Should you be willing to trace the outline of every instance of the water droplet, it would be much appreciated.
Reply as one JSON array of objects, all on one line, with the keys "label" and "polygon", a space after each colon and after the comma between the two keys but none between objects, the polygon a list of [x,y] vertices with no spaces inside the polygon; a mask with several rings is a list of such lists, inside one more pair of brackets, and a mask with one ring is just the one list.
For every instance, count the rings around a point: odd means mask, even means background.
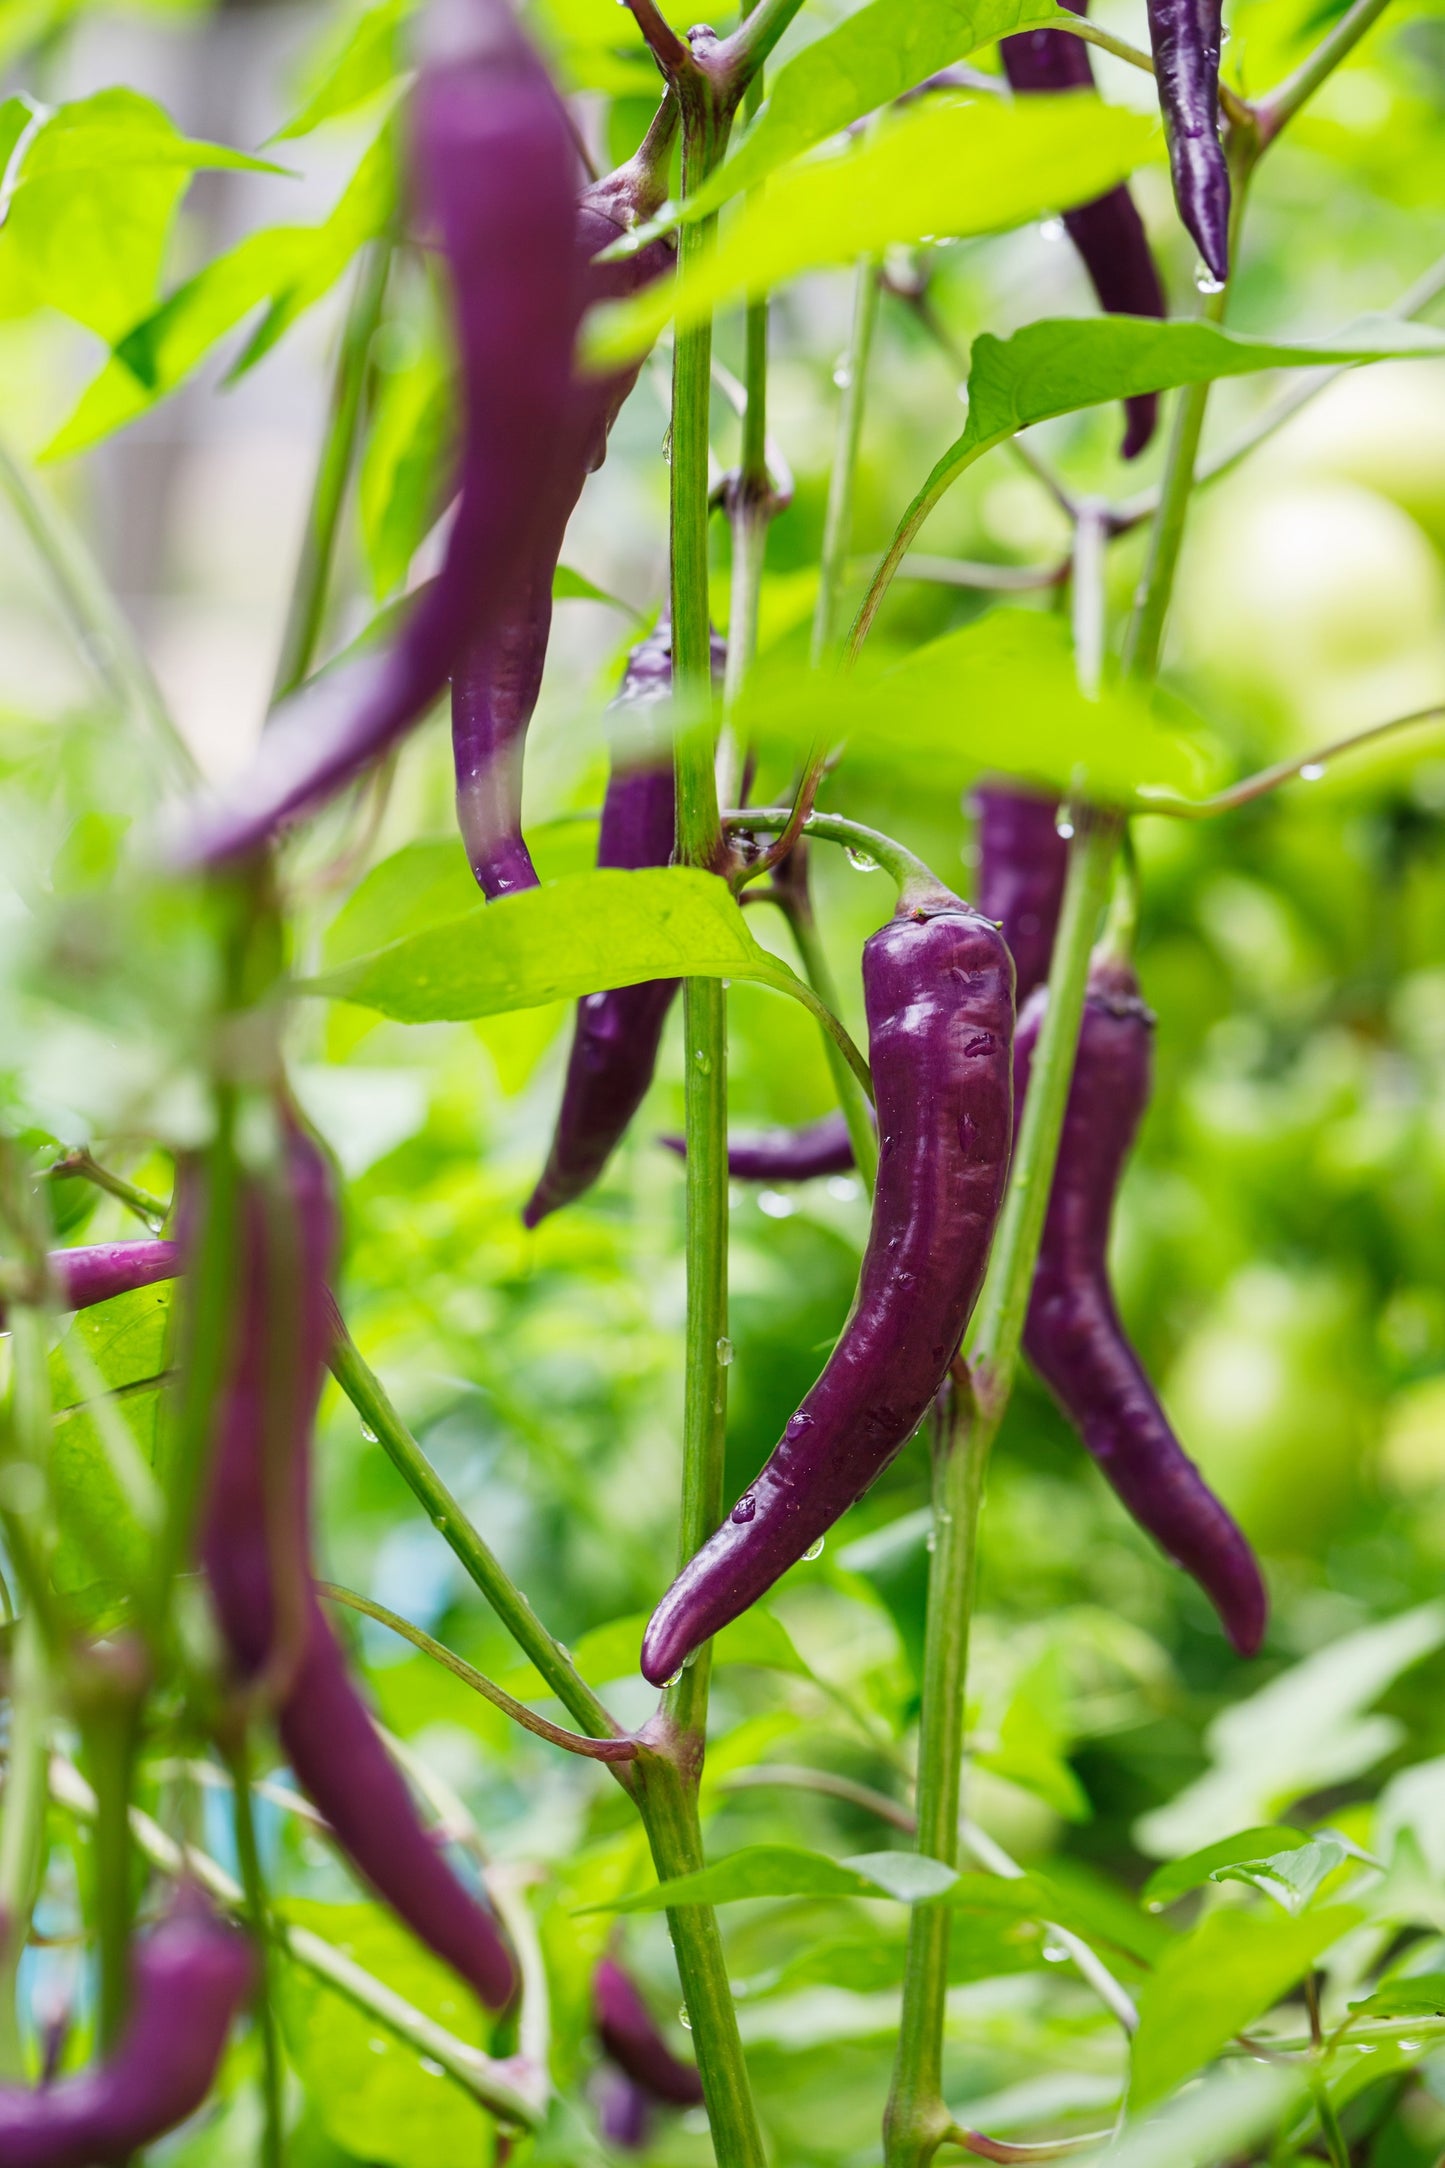
[{"label": "water droplet", "polygon": [[1419,2052],[1423,2044],[1420,2040],[1401,2038],[1396,2044],[1399,2050],[1406,2054],[1414,2054]]},{"label": "water droplet", "polygon": [[692,2030],[692,2021],[686,2005],[682,2004],[679,2009],[678,2015],[679,2023],[688,2031]]},{"label": "water droplet", "polygon": [[1325,773],[1325,766],[1323,762],[1310,762],[1303,765],[1299,771],[1300,779],[1311,782],[1321,779]]},{"label": "water droplet", "polygon": [[368,2048],[373,2054],[383,2055],[388,2052],[388,2043],[380,2037],[372,2036],[368,2041]]},{"label": "water droplet", "polygon": [[701,1652],[700,1646],[694,1648],[683,1658],[682,1670],[691,1669],[696,1663]]},{"label": "water droplet", "polygon": [[1223,292],[1224,282],[1213,275],[1202,261],[1196,264],[1194,278],[1196,288],[1201,294],[1212,295]]},{"label": "water droplet", "polygon": [[730,1339],[721,1336],[716,1343],[716,1353],[719,1364],[725,1367],[731,1365],[735,1356],[734,1346]]},{"label": "water droplet", "polygon": [[1070,1954],[1067,1948],[1056,1942],[1045,1942],[1042,1951],[1042,1956],[1046,1962],[1055,1964],[1067,1962]]},{"label": "water droplet", "polygon": [[782,1219],[792,1215],[796,1208],[794,1200],[782,1192],[774,1190],[762,1190],[758,1197],[758,1208],[767,1216],[777,1219]]},{"label": "water droplet", "polygon": [[711,1056],[701,1047],[694,1049],[694,1062],[700,1072],[705,1075],[710,1074],[712,1069]]},{"label": "water droplet", "polygon": [[824,1548],[824,1539],[821,1535],[802,1554],[804,1563],[816,1560],[822,1553]]},{"label": "water droplet", "polygon": [[[661,448],[664,463],[670,466],[672,461],[672,426],[670,422],[664,433]],[[622,2],[626,5],[626,0]]]},{"label": "water droplet", "polygon": [[142,1223],[153,1237],[161,1237],[165,1224],[165,1215],[161,1213],[142,1214]]},{"label": "water droplet", "polygon": [[838,363],[833,372],[833,384],[841,390],[846,390],[852,384],[852,368],[846,357]]},{"label": "water droplet", "polygon": [[[430,2075],[441,2077],[446,2075],[444,2066],[430,2057],[421,2057],[419,2060],[422,2071]],[[622,5],[622,0],[618,2]]]},{"label": "water droplet", "polygon": [[1054,243],[1064,240],[1066,233],[1065,223],[1061,217],[1051,217],[1042,221],[1039,228],[1041,238],[1048,242]]},{"label": "water droplet", "polygon": [[956,391],[956,399],[966,410],[969,404],[969,391],[967,383],[963,382],[958,385]]},{"label": "water droplet", "polygon": [[662,1682],[664,1690],[670,1689],[678,1684],[683,1674],[683,1667],[681,1665]]},{"label": "water droplet", "polygon": [[926,1551],[931,1554],[936,1551],[937,1543],[936,1534],[934,1530],[930,1529],[926,1536]]},{"label": "water droplet", "polygon": [[845,855],[852,866],[857,870],[864,873],[870,873],[878,870],[877,861],[866,852],[852,845],[847,845],[845,849]]},{"label": "water droplet", "polygon": [[800,1410],[790,1418],[785,1428],[785,1437],[794,1438],[804,1433],[812,1427],[813,1416],[805,1410]]},{"label": "water droplet", "polygon": [[440,1533],[444,1533],[449,1525],[449,1517],[443,1514],[436,1517],[434,1524],[436,1530]]},{"label": "water droplet", "polygon": [[861,1185],[856,1177],[844,1175],[828,1177],[826,1185],[828,1195],[841,1202],[851,1202],[861,1194]]},{"label": "water droplet", "polygon": [[1056,816],[1055,823],[1056,831],[1060,837],[1066,840],[1070,839],[1074,836],[1075,828],[1068,809],[1061,806]]},{"label": "water droplet", "polygon": [[373,1444],[379,1442],[378,1432],[363,1420],[360,1427],[362,1437],[365,1442]]},{"label": "water droplet", "polygon": [[748,1492],[737,1502],[732,1510],[730,1517],[732,1523],[738,1525],[748,1525],[755,1517],[757,1508],[754,1496]]}]

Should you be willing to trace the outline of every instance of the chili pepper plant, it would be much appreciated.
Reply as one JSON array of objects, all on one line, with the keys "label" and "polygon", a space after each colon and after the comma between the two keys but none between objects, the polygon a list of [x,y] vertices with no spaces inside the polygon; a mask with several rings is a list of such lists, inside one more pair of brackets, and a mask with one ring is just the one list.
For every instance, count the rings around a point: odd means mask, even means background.
[{"label": "chili pepper plant", "polygon": [[1445,2151],[1445,770],[1444,44],[1431,0],[1067,0],[768,0],[705,26],[654,0],[438,0],[113,17],[101,0],[0,7],[0,1395],[0,2168],[471,2168],[474,2163],[831,2168],[1080,2157],[1125,2168],[1426,2168]]}]

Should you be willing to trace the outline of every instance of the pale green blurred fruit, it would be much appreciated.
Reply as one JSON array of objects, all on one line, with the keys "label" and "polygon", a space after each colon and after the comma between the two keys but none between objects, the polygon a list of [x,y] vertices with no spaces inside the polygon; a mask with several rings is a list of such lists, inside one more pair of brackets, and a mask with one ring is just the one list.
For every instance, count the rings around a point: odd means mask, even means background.
[{"label": "pale green blurred fruit", "polygon": [[1350,1507],[1366,1436],[1365,1413],[1345,1361],[1351,1303],[1343,1288],[1320,1275],[1299,1279],[1272,1267],[1253,1266],[1238,1274],[1185,1345],[1167,1381],[1165,1399],[1182,1442],[1250,1536],[1268,1551],[1299,1552],[1314,1548]]}]

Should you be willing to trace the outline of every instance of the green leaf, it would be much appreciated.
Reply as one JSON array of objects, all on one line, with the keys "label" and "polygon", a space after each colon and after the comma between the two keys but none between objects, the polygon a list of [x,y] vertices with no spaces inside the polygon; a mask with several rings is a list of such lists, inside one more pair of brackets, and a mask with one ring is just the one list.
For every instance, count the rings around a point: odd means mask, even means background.
[{"label": "green leaf", "polygon": [[[329,2136],[357,2158],[386,2164],[386,2168],[436,2168],[436,2163],[489,2160],[491,2122],[462,2088],[301,1967],[289,1964],[282,1973],[281,2011],[289,2052]],[[449,1971],[376,1904],[337,1905],[292,1898],[283,1907],[288,1919],[319,1933],[383,1981],[395,1993],[471,2045],[486,2046],[478,2007]]]},{"label": "green leaf", "polygon": [[1180,731],[1163,725],[1142,695],[1127,685],[1105,687],[1095,700],[1080,691],[1068,628],[1058,617],[1021,608],[1000,608],[895,662],[876,663],[867,655],[846,678],[812,671],[799,661],[762,658],[739,702],[739,724],[760,748],[796,758],[816,734],[829,743],[846,740],[849,772],[864,777],[908,776],[931,787],[946,777],[950,788],[976,768],[1010,773],[1105,800],[1126,802],[1136,794],[1199,791],[1210,773],[1200,748]]},{"label": "green leaf", "polygon": [[1351,2002],[1349,2008],[1351,2021],[1364,2018],[1406,2018],[1431,2015],[1445,2017],[1445,1973],[1433,1972],[1407,1976],[1389,1983],[1362,2000]]},{"label": "green leaf", "polygon": [[1216,1910],[1168,1950],[1138,1997],[1140,2023],[1134,2042],[1130,2099],[1135,2108],[1158,2101],[1207,2063],[1241,2030],[1269,2011],[1327,1949],[1363,1917],[1355,1906],[1338,1906],[1299,1918],[1231,1909]]},{"label": "green leaf", "polygon": [[1255,1862],[1279,1854],[1291,1847],[1304,1847],[1309,1841],[1305,1834],[1286,1825],[1273,1824],[1250,1828],[1197,1850],[1161,1868],[1150,1877],[1142,1893],[1143,1903],[1152,1910],[1161,1909],[1213,1878],[1218,1870],[1245,1862]]},{"label": "green leaf", "polygon": [[314,244],[302,257],[299,275],[273,299],[267,314],[225,379],[228,384],[237,380],[270,351],[303,313],[332,289],[361,249],[385,231],[395,214],[398,196],[397,141],[393,126],[384,127],[364,156],[328,220],[314,230]]},{"label": "green leaf", "polygon": [[[87,1592],[93,1606],[122,1598],[137,1587],[150,1553],[150,1539],[135,1514],[113,1464],[102,1424],[123,1425],[132,1451],[147,1468],[156,1466],[172,1289],[166,1284],[127,1293],[75,1316],[49,1359],[53,1411],[48,1477],[60,1531],[52,1568],[56,1587],[67,1593]],[[91,1404],[86,1385],[97,1380],[110,1391],[103,1411]],[[88,1362],[79,1366],[75,1350],[83,1351]]]},{"label": "green leaf", "polygon": [[931,97],[879,123],[865,140],[791,166],[775,177],[765,194],[745,204],[712,255],[690,273],[680,301],[674,281],[658,281],[632,300],[596,310],[585,343],[595,365],[613,367],[647,351],[678,305],[680,325],[700,321],[731,296],[762,294],[809,270],[846,263],[896,244],[994,232],[1098,196],[1158,151],[1159,133],[1151,119],[1104,105],[1090,93],[1042,95],[1015,102],[949,94]]},{"label": "green leaf", "polygon": [[1265,1893],[1294,1913],[1302,1909],[1349,1856],[1346,1846],[1336,1837],[1321,1835],[1301,1847],[1284,1850],[1259,1860],[1238,1862],[1216,1869],[1210,1879],[1217,1882],[1236,1879]]},{"label": "green leaf", "polygon": [[362,537],[374,592],[379,599],[401,587],[417,549],[442,511],[451,478],[457,424],[449,361],[438,335],[424,339],[419,352],[401,368],[380,373],[378,395],[360,471],[358,497]]},{"label": "green leaf", "polygon": [[320,70],[300,109],[268,140],[277,143],[307,135],[323,123],[351,112],[400,76],[405,64],[400,29],[410,10],[410,0],[381,0],[381,4],[366,11],[352,26],[340,47]]},{"label": "green leaf", "polygon": [[404,1022],[463,1020],[659,979],[685,976],[744,978],[787,989],[788,973],[756,943],[724,881],[711,874],[676,866],[631,872],[600,870],[567,877],[484,906],[342,965],[319,978],[300,982],[300,990],[357,1003]]},{"label": "green leaf", "polygon": [[1128,2120],[1106,2149],[1074,2158],[1080,2167],[1137,2168],[1218,2168],[1218,2164],[1254,2158],[1260,2141],[1277,2129],[1304,2097],[1306,2080],[1299,2067],[1226,2066],[1190,2088],[1156,2115]]},{"label": "green leaf", "polygon": [[803,1848],[784,1845],[757,1845],[740,1850],[706,1868],[594,1910],[607,1909],[628,1913],[659,1911],[685,1904],[722,1904],[766,1898],[877,1898],[882,1895],[907,1903],[932,1901],[952,1888],[957,1879],[952,1869],[914,1853],[880,1852],[841,1862]]},{"label": "green leaf", "polygon": [[[902,1985],[907,1953],[907,1938],[879,1933],[864,1938],[842,1937],[807,1943],[773,1971],[742,1984],[739,2000],[756,2001],[818,1985],[864,1995],[882,1992]],[[1039,1969],[1044,1965],[1042,1927],[1034,1921],[981,1917],[956,1919],[950,1938],[948,1977],[952,1985]]]},{"label": "green leaf", "polygon": [[[18,314],[44,305],[72,318],[109,341],[119,337],[154,300],[177,210],[194,171],[209,166],[275,171],[245,154],[183,137],[160,107],[135,91],[117,88],[58,107],[12,155],[7,210],[0,236],[0,314]],[[19,101],[10,101],[4,111],[12,123]]]},{"label": "green leaf", "polygon": [[767,100],[749,130],[710,180],[681,206],[682,219],[691,221],[712,211],[743,189],[754,187],[776,168],[895,100],[933,74],[1009,34],[1069,18],[1049,0],[921,0],[901,18],[894,0],[872,0],[790,60],[769,80]]},{"label": "green leaf", "polygon": [[584,575],[567,566],[559,564],[554,575],[552,592],[554,601],[567,600],[583,600],[601,603],[624,613],[640,622],[643,614],[625,601],[598,586]]}]

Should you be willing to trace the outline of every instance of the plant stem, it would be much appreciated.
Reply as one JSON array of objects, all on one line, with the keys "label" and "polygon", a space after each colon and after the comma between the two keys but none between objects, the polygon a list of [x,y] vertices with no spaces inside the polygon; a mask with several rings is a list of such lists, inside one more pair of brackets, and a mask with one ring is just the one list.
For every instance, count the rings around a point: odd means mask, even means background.
[{"label": "plant stem", "polygon": [[840,596],[852,537],[854,492],[866,397],[866,383],[879,299],[879,258],[865,255],[856,265],[849,341],[843,365],[844,373],[824,526],[819,587],[812,630],[811,659],[817,668],[831,652],[836,635]]},{"label": "plant stem", "polygon": [[1390,0],[1356,0],[1296,70],[1255,104],[1254,110],[1262,144],[1267,144],[1297,114],[1385,11]]},{"label": "plant stem", "polygon": [[[957,1865],[959,1808],[966,1711],[965,1688],[977,1545],[977,1524],[991,1430],[979,1419],[968,1389],[949,1382],[941,1394],[935,1416],[933,1483],[933,1550],[930,1562],[920,1726],[917,1801],[917,1850],[950,1866]],[[951,2126],[942,2095],[942,2040],[953,1908],[927,1903],[912,1908],[898,2048],[883,2130],[887,2168],[920,2168],[931,2159]]]},{"label": "plant stem", "polygon": [[[870,1195],[876,1180],[878,1148],[876,1128],[871,1117],[870,1102],[831,1034],[823,1033],[823,1049],[847,1127],[857,1171]],[[809,897],[788,899],[787,916],[805,975],[825,1007],[836,1017],[839,1013],[838,994]]]},{"label": "plant stem", "polygon": [[47,1179],[76,1178],[86,1180],[121,1203],[146,1225],[151,1234],[159,1234],[170,1208],[162,1200],[141,1189],[98,1163],[86,1148],[78,1148],[66,1153],[46,1169]]},{"label": "plant stem", "polygon": [[129,1951],[135,1899],[130,1821],[130,1795],[138,1727],[138,1703],[127,1694],[105,1700],[82,1727],[97,1805],[93,1854],[96,1938],[99,1964],[98,2033],[102,2047],[112,2047],[124,2026],[129,1994]]},{"label": "plant stem", "polygon": [[[736,705],[757,652],[761,587],[769,527],[778,504],[768,463],[766,403],[770,306],[765,295],[749,302],[745,322],[746,384],[737,472],[730,478],[726,502],[731,533],[732,555],[727,648],[723,684],[723,731],[717,759],[715,788],[720,802],[730,802],[737,794],[745,750],[738,743],[732,726]],[[759,77],[750,88],[747,104],[752,105],[762,84]]]},{"label": "plant stem", "polygon": [[273,1929],[270,1904],[256,1837],[248,1748],[243,1738],[227,1758],[231,1776],[235,1839],[248,1923],[252,1932],[259,1973],[252,2008],[261,2044],[263,2124],[260,2158],[263,2168],[281,2168],[285,2153],[284,2072],[274,1998]]},{"label": "plant stem", "polygon": [[391,263],[391,243],[379,238],[362,255],[342,332],[331,385],[327,424],[313,485],[295,578],[272,689],[273,706],[298,687],[311,668],[323,622],[341,512],[353,464],[371,347],[380,321]]},{"label": "plant stem", "polygon": [[434,1468],[392,1404],[381,1383],[362,1358],[338,1313],[334,1317],[329,1365],[335,1380],[357,1411],[366,1430],[378,1441],[480,1592],[552,1692],[590,1737],[619,1737],[619,1727],[538,1618],[526,1596],[513,1583]]},{"label": "plant stem", "polygon": [[0,486],[50,576],[75,641],[98,679],[123,712],[152,739],[177,783],[192,785],[198,773],[193,755],[176,728],[134,630],[79,533],[10,448],[0,442]]},{"label": "plant stem", "polygon": [[14,2084],[27,2076],[16,2005],[17,1975],[44,1866],[50,1690],[44,1640],[33,1613],[27,1612],[17,1628],[10,1698],[10,1729],[5,1782],[0,1810],[0,2077]]}]

